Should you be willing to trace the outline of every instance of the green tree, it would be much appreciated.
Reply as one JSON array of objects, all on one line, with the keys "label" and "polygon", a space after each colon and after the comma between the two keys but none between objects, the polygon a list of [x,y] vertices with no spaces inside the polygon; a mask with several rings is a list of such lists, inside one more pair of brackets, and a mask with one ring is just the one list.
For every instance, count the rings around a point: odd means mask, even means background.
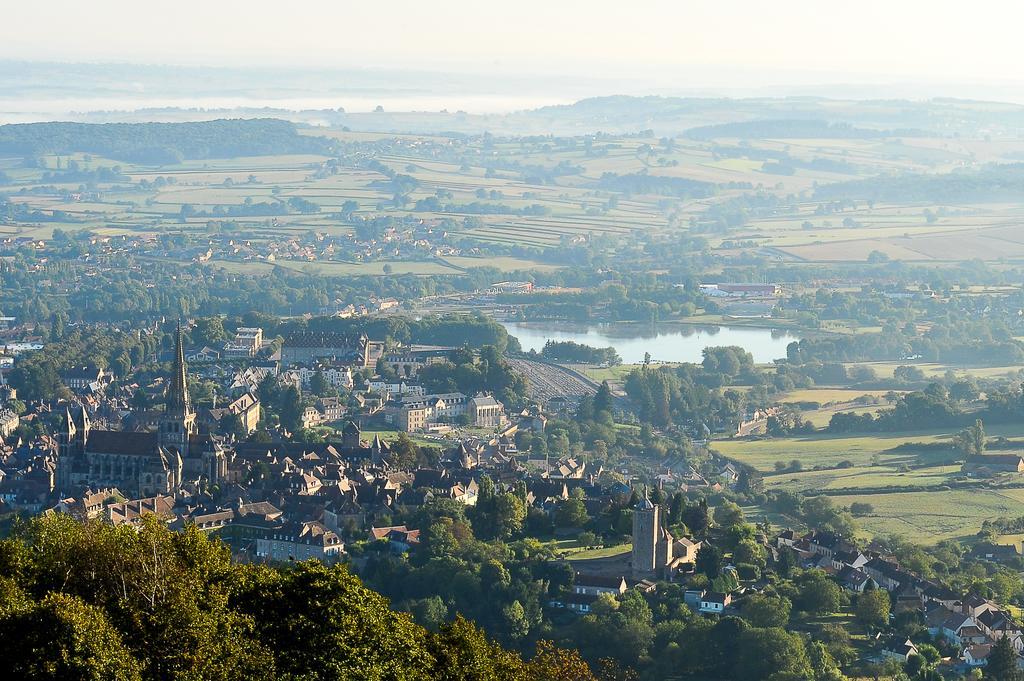
[{"label": "green tree", "polygon": [[823,571],[813,570],[806,573],[804,578],[799,582],[799,596],[797,604],[801,610],[818,615],[830,614],[836,611],[839,607],[842,595],[839,586],[831,581]]},{"label": "green tree", "polygon": [[987,664],[984,671],[984,677],[996,681],[1020,681],[1022,675],[1018,667],[1016,654],[1008,637],[1002,637],[996,641],[989,655]]},{"label": "green tree", "polygon": [[314,394],[321,397],[327,395],[331,392],[331,387],[326,377],[322,371],[316,371],[310,380],[310,391]]},{"label": "green tree", "polygon": [[788,632],[780,628],[750,628],[740,634],[732,678],[750,681],[781,677],[799,679],[813,678],[813,673],[803,640],[796,634]]},{"label": "green tree", "polygon": [[36,606],[24,612],[0,620],[0,635],[3,641],[4,653],[0,658],[0,671],[4,678],[64,681],[82,680],[99,681],[133,681],[141,679],[142,666],[133,656],[103,610],[86,603],[76,596],[62,593],[50,593]]},{"label": "green tree", "polygon": [[976,457],[984,454],[986,444],[984,426],[982,420],[977,419],[973,425],[961,431],[956,435],[954,440],[958,449],[963,453],[966,458]]},{"label": "green tree", "polygon": [[560,502],[556,511],[556,526],[567,528],[581,527],[585,525],[590,519],[583,501],[575,497],[571,497]]},{"label": "green tree", "polygon": [[856,608],[856,616],[859,622],[868,629],[877,629],[887,626],[889,622],[891,604],[888,592],[880,589],[867,590],[858,597]]},{"label": "green tree", "polygon": [[722,563],[722,555],[720,550],[713,545],[705,543],[701,547],[697,554],[695,568],[697,572],[706,576],[710,579],[715,579],[720,574]]},{"label": "green tree", "polygon": [[294,385],[289,385],[283,389],[280,393],[278,410],[281,424],[283,427],[292,432],[298,431],[302,425],[302,416],[305,406],[299,391]]},{"label": "green tree", "polygon": [[730,501],[724,501],[721,505],[717,506],[714,511],[714,517],[716,524],[724,528],[728,528],[743,522],[744,518],[742,510],[738,505]]},{"label": "green tree", "polygon": [[367,589],[341,565],[331,567],[315,562],[306,562],[284,572],[256,566],[246,569],[240,590],[233,601],[256,622],[258,639],[274,653],[280,674],[316,680],[355,678],[380,680],[425,678],[434,662],[429,650],[425,632],[413,625],[408,616],[390,611],[384,597]]},{"label": "green tree", "polygon": [[755,594],[742,603],[742,615],[752,626],[761,628],[774,627],[785,628],[789,621],[792,605],[788,598],[780,597],[774,597],[761,594]]}]

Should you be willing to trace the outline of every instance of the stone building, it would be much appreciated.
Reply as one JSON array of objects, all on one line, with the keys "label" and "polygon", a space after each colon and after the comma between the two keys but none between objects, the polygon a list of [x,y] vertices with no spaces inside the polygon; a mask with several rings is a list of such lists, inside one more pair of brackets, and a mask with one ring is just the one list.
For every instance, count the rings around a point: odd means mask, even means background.
[{"label": "stone building", "polygon": [[504,405],[491,395],[477,395],[467,401],[466,412],[472,425],[482,427],[499,427],[506,422]]},{"label": "stone building", "polygon": [[383,343],[371,341],[364,335],[352,336],[335,333],[294,333],[285,338],[281,351],[281,360],[283,367],[302,364],[309,365],[320,359],[331,359],[334,363],[361,368],[374,368],[383,351]]},{"label": "stone building", "polygon": [[136,498],[170,493],[180,487],[183,481],[204,479],[214,485],[226,476],[227,465],[225,454],[211,436],[198,433],[195,413],[188,394],[186,369],[180,327],[176,334],[176,348],[173,373],[169,380],[164,410],[157,418],[157,431],[141,432],[101,430],[92,429],[87,410],[83,407],[76,416],[66,409],[66,426],[59,439],[56,485],[61,492],[66,494],[82,487],[116,487],[126,494]]},{"label": "stone building", "polygon": [[683,537],[678,540],[663,526],[663,519],[660,507],[651,502],[646,492],[633,511],[633,542],[631,560],[632,575],[635,579],[670,578],[681,565],[695,562],[701,543]]}]

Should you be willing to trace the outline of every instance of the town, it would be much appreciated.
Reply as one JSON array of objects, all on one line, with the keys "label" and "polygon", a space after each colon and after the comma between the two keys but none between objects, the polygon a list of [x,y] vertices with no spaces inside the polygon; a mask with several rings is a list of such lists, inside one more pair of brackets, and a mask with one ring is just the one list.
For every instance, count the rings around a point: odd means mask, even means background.
[{"label": "town", "polygon": [[[388,563],[414,564],[437,551],[440,542],[470,517],[478,539],[547,541],[539,557],[549,571],[567,571],[529,604],[543,621],[573,632],[571,618],[606,617],[637,594],[654,603],[667,598],[707,618],[738,616],[756,627],[809,617],[849,611],[859,631],[854,641],[828,647],[826,664],[888,671],[923,667],[963,673],[988,666],[990,657],[1010,655],[1012,664],[1024,666],[1024,637],[1012,609],[992,599],[992,590],[944,580],[917,555],[909,562],[885,543],[858,541],[843,525],[841,508],[802,513],[812,531],[773,530],[768,520],[747,519],[734,501],[764,492],[758,471],[713,451],[695,437],[687,454],[653,462],[642,457],[608,458],[603,441],[585,449],[551,430],[567,419],[611,418],[617,408],[607,383],[578,394],[551,388],[531,392],[517,373],[532,360],[506,358],[494,348],[406,343],[314,328],[354,321],[335,317],[309,320],[304,329],[269,339],[260,326],[238,326],[228,331],[220,318],[163,322],[126,334],[137,339],[148,336],[159,370],[135,370],[124,376],[96,364],[65,364],[49,398],[22,399],[10,379],[62,340],[30,335],[11,318],[7,328],[44,342],[8,343],[11,359],[0,376],[0,500],[5,518],[59,515],[121,527],[140,527],[154,517],[174,532],[193,527],[227,544],[236,561],[278,564],[309,560],[346,564],[386,593],[395,586],[373,578]],[[980,544],[962,560],[1015,567],[1022,562],[1014,548]],[[738,420],[737,435],[746,436],[781,416],[776,407]],[[437,385],[458,388],[470,367],[482,375],[481,390],[437,392]],[[987,455],[988,466],[1001,466],[1006,456]],[[1024,461],[1012,456],[1015,473]]]}]

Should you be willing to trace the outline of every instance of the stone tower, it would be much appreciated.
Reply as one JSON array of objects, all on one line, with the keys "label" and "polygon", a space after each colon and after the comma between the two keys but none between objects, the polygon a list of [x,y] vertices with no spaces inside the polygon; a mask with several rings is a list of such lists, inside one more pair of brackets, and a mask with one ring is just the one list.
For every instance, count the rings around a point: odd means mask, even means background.
[{"label": "stone tower", "polygon": [[165,410],[160,420],[158,434],[158,443],[161,447],[172,448],[185,459],[189,456],[189,438],[197,432],[196,415],[191,405],[187,382],[187,371],[184,356],[181,329],[179,324],[176,330],[174,364],[166,395]]},{"label": "stone tower", "polygon": [[657,546],[660,535],[660,508],[651,502],[645,488],[643,497],[634,509],[633,515],[632,573],[635,578],[644,578],[654,576],[658,569]]}]

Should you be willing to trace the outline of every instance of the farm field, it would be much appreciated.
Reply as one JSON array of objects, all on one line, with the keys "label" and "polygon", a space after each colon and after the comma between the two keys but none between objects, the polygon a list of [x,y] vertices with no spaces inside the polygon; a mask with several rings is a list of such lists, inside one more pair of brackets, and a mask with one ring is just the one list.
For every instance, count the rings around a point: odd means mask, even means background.
[{"label": "farm field", "polygon": [[885,396],[888,391],[880,390],[862,390],[854,388],[815,388],[811,389],[802,389],[790,391],[779,397],[778,401],[784,403],[807,402],[816,402],[821,404],[836,403],[849,403],[862,396],[881,398]]},{"label": "farm field", "polygon": [[890,451],[895,447],[910,442],[931,443],[949,441],[949,433],[933,431],[922,431],[913,433],[856,435],[832,435],[820,434],[785,438],[717,440],[710,445],[726,456],[755,467],[764,472],[775,472],[775,462],[788,463],[795,460],[800,462],[804,469],[818,467],[833,468],[843,462],[849,461],[855,466],[870,466],[874,457],[878,457],[880,463],[889,465],[910,464],[918,462],[918,454],[906,451],[896,452]]},{"label": "farm field", "polygon": [[782,489],[793,492],[813,493],[816,491],[863,488],[908,487],[926,487],[940,485],[959,475],[962,467],[957,464],[920,467],[902,471],[895,466],[887,465],[854,467],[819,471],[805,471],[772,475],[765,477],[765,487],[773,489]]},{"label": "farm field", "polygon": [[[849,462],[856,467],[870,466],[877,455],[879,464],[895,466],[902,464],[919,465],[941,461],[945,455],[941,450],[914,450],[910,445],[917,443],[924,444],[951,443],[952,432],[938,430],[926,430],[895,433],[882,433],[843,435],[818,434],[780,438],[714,440],[710,446],[724,455],[768,473],[775,472],[775,462],[787,464],[797,459],[805,469],[832,468],[843,462]],[[1018,438],[1024,435],[1024,424],[1001,424],[985,426],[988,437]],[[909,445],[905,450],[893,451],[899,445]]]},{"label": "farm field", "polygon": [[559,269],[561,266],[536,261],[523,258],[509,257],[477,257],[447,256],[441,259],[446,263],[458,268],[469,269],[486,267],[499,269],[506,272],[527,270],[542,271],[551,271]]},{"label": "farm field", "polygon": [[921,370],[927,378],[942,377],[948,370],[960,375],[968,375],[980,378],[995,378],[1004,377],[1010,374],[1015,374],[1021,370],[1020,366],[987,367],[981,366],[947,365],[945,364],[908,362],[872,362],[844,363],[847,368],[860,365],[869,367],[874,370],[879,379],[891,379],[896,368],[906,365],[915,367]]},{"label": "farm field", "polygon": [[964,539],[976,534],[984,520],[1001,516],[1014,517],[1024,515],[1024,489],[995,490],[973,489],[834,496],[830,498],[838,505],[847,506],[856,502],[871,504],[872,512],[856,519],[863,535],[869,537],[897,533],[921,544],[933,544],[944,539]]}]

